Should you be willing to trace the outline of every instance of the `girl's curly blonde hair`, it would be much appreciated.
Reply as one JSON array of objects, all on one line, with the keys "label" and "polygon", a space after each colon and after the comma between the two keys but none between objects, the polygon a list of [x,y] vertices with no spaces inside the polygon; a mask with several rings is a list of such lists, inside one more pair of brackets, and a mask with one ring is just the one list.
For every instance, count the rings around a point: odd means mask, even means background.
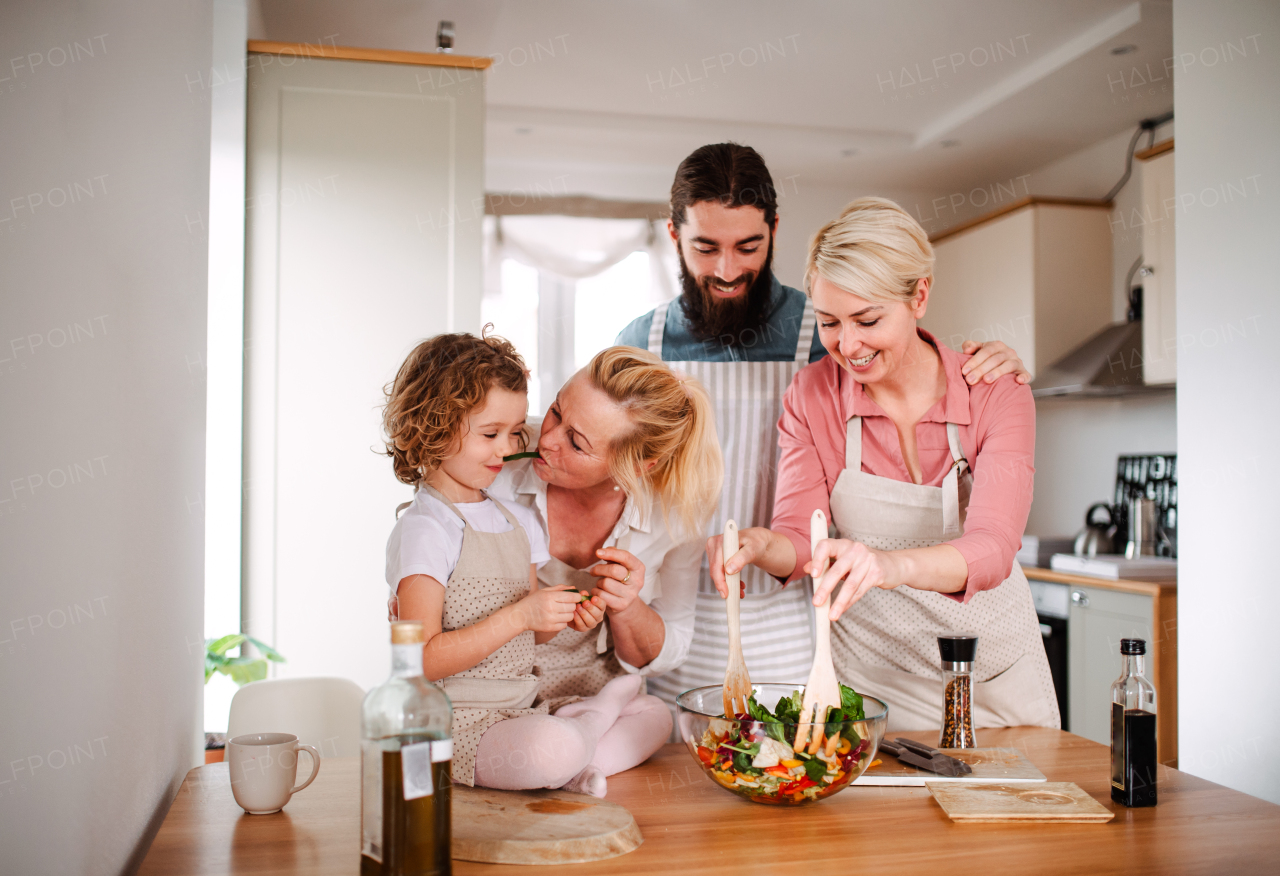
[{"label": "girl's curly blonde hair", "polygon": [[[383,388],[387,400],[383,412],[386,454],[392,458],[397,479],[407,484],[415,485],[458,449],[468,413],[483,405],[490,389],[496,386],[518,393],[527,393],[527,368],[512,344],[501,337],[456,333],[439,335],[419,343],[402,364],[393,382]],[[527,446],[527,434],[520,439],[521,451]]]}]

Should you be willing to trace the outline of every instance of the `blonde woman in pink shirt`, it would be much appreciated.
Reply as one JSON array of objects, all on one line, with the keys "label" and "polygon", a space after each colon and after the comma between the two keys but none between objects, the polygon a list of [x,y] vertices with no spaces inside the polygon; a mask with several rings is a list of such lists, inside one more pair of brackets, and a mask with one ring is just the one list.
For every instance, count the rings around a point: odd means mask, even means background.
[{"label": "blonde woman in pink shirt", "polygon": [[[779,427],[781,453],[772,527],[743,529],[738,552],[724,566],[731,574],[750,563],[790,583],[831,559],[831,568],[815,587],[814,606],[831,597],[832,651],[840,679],[889,702],[890,729],[920,729],[940,726],[943,701],[938,635],[970,633],[979,637],[973,669],[975,726],[1061,725],[1055,693],[1028,584],[1015,558],[1032,501],[1035,411],[1030,389],[1010,376],[969,385],[969,356],[954,352],[917,325],[932,298],[933,250],[921,226],[894,202],[863,197],[820,230],[811,242],[805,280],[829,356],[800,370],[786,392]],[[823,540],[810,557],[809,522],[814,508],[826,511],[839,537]],[[708,541],[711,571],[721,596],[725,595],[720,537]]]}]

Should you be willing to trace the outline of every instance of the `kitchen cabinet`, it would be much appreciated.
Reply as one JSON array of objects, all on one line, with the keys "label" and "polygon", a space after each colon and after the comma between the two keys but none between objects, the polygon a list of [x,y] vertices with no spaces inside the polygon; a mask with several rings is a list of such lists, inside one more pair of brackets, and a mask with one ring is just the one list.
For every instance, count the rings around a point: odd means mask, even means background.
[{"label": "kitchen cabinet", "polygon": [[1142,212],[1143,360],[1144,380],[1148,385],[1173,384],[1176,380],[1177,348],[1175,232],[1178,201],[1175,190],[1173,140],[1168,140],[1134,156],[1140,161]]},{"label": "kitchen cabinet", "polygon": [[1141,638],[1147,641],[1145,673],[1156,689],[1158,720],[1158,756],[1161,763],[1176,765],[1177,745],[1176,583],[1172,582],[1111,581],[1039,569],[1026,568],[1028,579],[1064,583],[1071,589],[1067,625],[1068,651],[1068,698],[1072,732],[1105,745],[1110,742],[1110,686],[1120,676],[1121,660],[1119,649],[1121,638]]},{"label": "kitchen cabinet", "polygon": [[[1120,674],[1119,646],[1121,638],[1138,638],[1152,642],[1152,598],[1133,594],[1111,592],[1091,587],[1072,586],[1068,622],[1069,686],[1073,717],[1073,732],[1098,742],[1107,743],[1110,738],[1110,686]],[[1163,718],[1163,703],[1157,704]]]},{"label": "kitchen cabinet", "polygon": [[[279,648],[289,659],[275,673],[351,677],[367,688],[385,678],[386,588],[379,581],[396,506],[413,492],[395,479],[389,459],[380,454],[382,390],[417,341],[441,332],[480,330],[486,58],[250,41],[248,66],[243,581],[244,631]],[[349,642],[370,642],[373,647],[334,647]]]},{"label": "kitchen cabinet", "polygon": [[1030,197],[1006,206],[1002,210],[934,236],[935,264],[933,292],[921,325],[953,349],[959,349],[964,341],[1002,340],[1015,349],[1034,376],[1112,322],[1112,242],[1106,201]]}]

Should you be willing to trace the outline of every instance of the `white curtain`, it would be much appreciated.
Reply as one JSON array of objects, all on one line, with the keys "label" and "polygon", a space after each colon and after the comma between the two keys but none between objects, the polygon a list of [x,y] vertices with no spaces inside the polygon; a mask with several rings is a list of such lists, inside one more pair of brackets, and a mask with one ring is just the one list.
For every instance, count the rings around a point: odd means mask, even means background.
[{"label": "white curtain", "polygon": [[485,217],[485,239],[487,294],[501,294],[489,284],[499,281],[501,260],[510,258],[541,271],[572,280],[585,279],[603,273],[636,251],[649,253],[654,285],[652,298],[657,303],[675,298],[676,254],[663,219],[652,222],[642,219],[606,219],[537,215],[527,216]]}]

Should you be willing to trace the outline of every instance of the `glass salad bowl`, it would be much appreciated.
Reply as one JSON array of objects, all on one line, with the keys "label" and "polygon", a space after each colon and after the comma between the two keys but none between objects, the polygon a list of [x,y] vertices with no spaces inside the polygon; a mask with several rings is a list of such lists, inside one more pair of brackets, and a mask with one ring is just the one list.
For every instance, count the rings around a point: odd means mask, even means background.
[{"label": "glass salad bowl", "polygon": [[[677,697],[678,727],[681,739],[708,777],[723,787],[752,802],[781,805],[796,805],[815,801],[839,792],[865,771],[872,760],[886,729],[888,708],[884,702],[871,696],[860,696],[842,686],[842,711],[826,724],[796,723],[804,685],[760,683],[752,685],[751,717],[724,718],[722,686],[707,686],[688,691]],[[814,728],[823,732],[820,746],[805,745],[799,754],[793,748],[798,731],[812,740]]]}]

